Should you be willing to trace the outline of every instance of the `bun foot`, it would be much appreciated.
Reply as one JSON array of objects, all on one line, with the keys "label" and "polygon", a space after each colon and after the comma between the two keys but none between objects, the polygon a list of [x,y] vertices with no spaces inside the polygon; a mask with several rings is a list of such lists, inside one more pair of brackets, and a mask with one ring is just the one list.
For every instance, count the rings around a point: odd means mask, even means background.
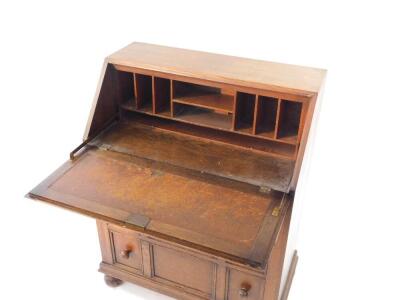
[{"label": "bun foot", "polygon": [[119,286],[124,282],[121,280],[108,275],[105,275],[104,278],[105,283],[110,287],[117,287]]}]

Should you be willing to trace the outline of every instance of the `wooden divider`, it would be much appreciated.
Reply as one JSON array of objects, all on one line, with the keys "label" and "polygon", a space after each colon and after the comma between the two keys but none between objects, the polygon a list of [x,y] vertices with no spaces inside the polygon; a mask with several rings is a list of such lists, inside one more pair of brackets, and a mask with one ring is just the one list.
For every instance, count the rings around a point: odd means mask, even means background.
[{"label": "wooden divider", "polygon": [[153,99],[152,84],[152,76],[138,74],[134,74],[135,81],[134,86],[136,91],[135,96],[136,94],[136,108],[143,111],[148,112],[152,112],[153,110],[152,104],[153,102],[152,97]]},{"label": "wooden divider", "polygon": [[154,76],[133,73],[134,101],[129,105],[123,103],[122,108],[165,118],[169,118],[186,123],[227,131],[277,143],[292,145],[297,149],[303,123],[305,106],[303,102],[272,97],[257,93],[253,94],[236,90],[232,88],[220,88],[192,83]]},{"label": "wooden divider", "polygon": [[256,107],[253,134],[257,134],[266,137],[270,138],[274,138],[275,134],[277,115],[279,100],[275,98],[257,95],[257,105]]},{"label": "wooden divider", "polygon": [[171,104],[170,106],[171,98],[171,91],[170,93],[171,85],[171,80],[163,78],[157,77],[153,77],[153,113],[156,114],[162,114],[167,116],[171,116]]}]

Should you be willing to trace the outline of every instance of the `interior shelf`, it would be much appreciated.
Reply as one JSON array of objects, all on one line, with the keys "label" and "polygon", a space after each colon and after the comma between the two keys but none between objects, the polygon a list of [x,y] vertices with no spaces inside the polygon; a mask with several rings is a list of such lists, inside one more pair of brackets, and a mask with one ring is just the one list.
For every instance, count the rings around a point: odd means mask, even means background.
[{"label": "interior shelf", "polygon": [[229,87],[223,89],[164,78],[120,71],[117,76],[120,84],[120,90],[125,100],[120,107],[126,111],[133,111],[152,116],[157,116],[162,118],[215,130],[222,130],[227,134],[236,135],[238,140],[253,139],[259,140],[258,148],[265,144],[269,152],[291,157],[295,155],[299,132],[301,115],[303,107],[301,102],[294,101],[237,91]]},{"label": "interior shelf", "polygon": [[189,123],[201,125],[214,128],[228,130],[232,129],[232,114],[227,113],[225,114],[216,112],[212,110],[193,106],[179,103],[174,103],[174,113],[173,117],[176,119],[182,120]]},{"label": "interior shelf", "polygon": [[233,106],[234,98],[232,95],[228,95],[216,93],[201,94],[197,93],[199,94],[195,94],[187,96],[183,96],[178,98],[174,98],[172,102],[185,104],[199,107],[204,108],[211,109],[222,112],[231,113],[233,112]]}]

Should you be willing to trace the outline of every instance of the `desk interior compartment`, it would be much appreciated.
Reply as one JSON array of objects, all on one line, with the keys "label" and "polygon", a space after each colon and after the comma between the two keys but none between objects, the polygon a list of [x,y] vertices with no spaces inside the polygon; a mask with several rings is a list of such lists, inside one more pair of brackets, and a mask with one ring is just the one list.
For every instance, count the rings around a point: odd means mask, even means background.
[{"label": "desk interior compartment", "polygon": [[277,118],[278,103],[279,103],[277,98],[268,97],[264,96],[257,96],[257,105],[256,109],[255,118],[254,134],[256,134],[267,137],[271,139],[275,137]]},{"label": "desk interior compartment", "polygon": [[135,86],[136,104],[136,109],[147,112],[153,112],[153,101],[152,76],[144,75],[136,73],[134,75],[135,81],[134,88]]},{"label": "desk interior compartment", "polygon": [[290,142],[295,143],[297,142],[299,133],[301,117],[302,109],[302,103],[293,101],[285,100],[281,100],[280,104],[279,113],[279,119],[277,137],[278,139],[283,140]]},{"label": "desk interior compartment", "polygon": [[241,92],[237,92],[236,97],[235,118],[235,122],[234,126],[235,130],[251,134],[253,132],[253,128],[255,109],[256,95],[254,94],[245,93]]},{"label": "desk interior compartment", "polygon": [[155,114],[159,114],[167,116],[171,116],[171,80],[159,77],[153,77],[154,102],[154,112]]}]

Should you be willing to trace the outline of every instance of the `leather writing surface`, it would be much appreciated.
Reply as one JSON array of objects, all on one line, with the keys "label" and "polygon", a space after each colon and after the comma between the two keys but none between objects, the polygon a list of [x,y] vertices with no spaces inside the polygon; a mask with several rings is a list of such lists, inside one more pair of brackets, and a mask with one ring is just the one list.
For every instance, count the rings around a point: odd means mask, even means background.
[{"label": "leather writing surface", "polygon": [[235,187],[240,184],[222,185],[208,179],[185,176],[176,171],[170,173],[165,169],[151,168],[145,161],[110,151],[91,150],[72,163],[68,163],[69,167],[62,169],[47,181],[31,192],[31,196],[70,208],[75,208],[89,214],[97,214],[123,222],[133,214],[138,214],[148,217],[150,222],[145,229],[156,231],[206,247],[245,259],[250,257],[257,240],[262,225],[274,206],[278,205],[280,200],[279,194],[264,195],[260,193],[245,191]]}]

